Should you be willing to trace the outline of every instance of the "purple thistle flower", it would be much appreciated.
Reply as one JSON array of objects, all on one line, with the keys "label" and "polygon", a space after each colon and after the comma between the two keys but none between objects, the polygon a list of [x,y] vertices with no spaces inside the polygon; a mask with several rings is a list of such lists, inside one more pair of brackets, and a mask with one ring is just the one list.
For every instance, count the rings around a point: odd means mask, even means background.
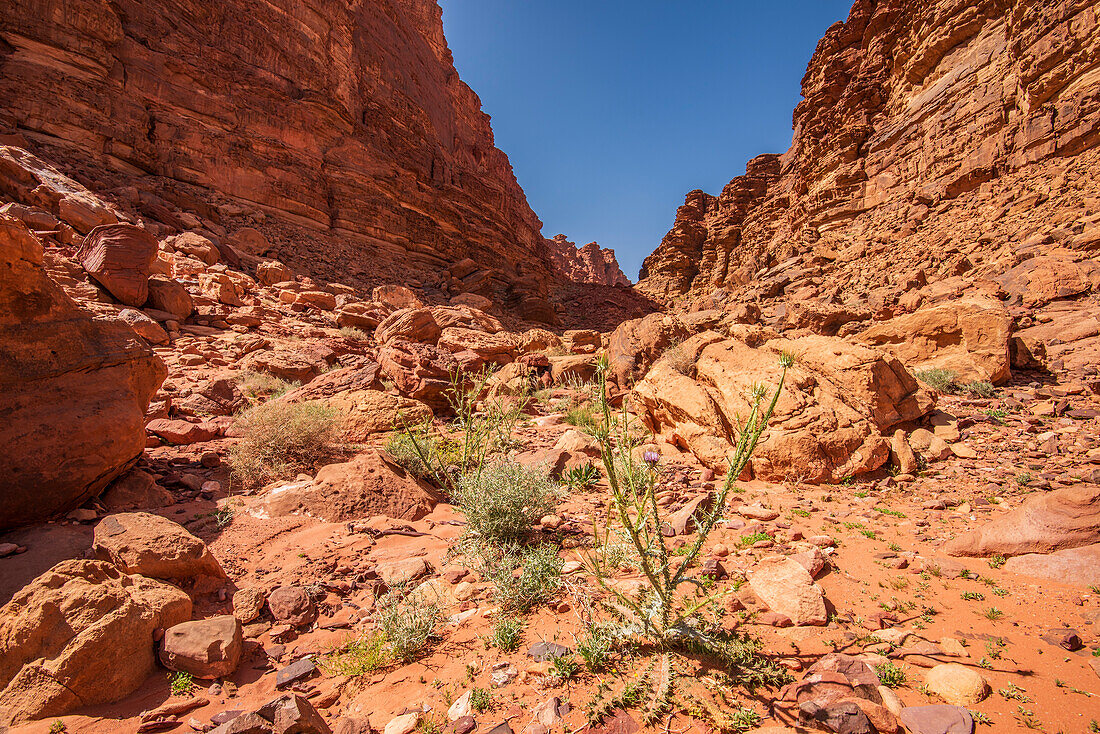
[{"label": "purple thistle flower", "polygon": [[658,452],[653,450],[646,450],[643,455],[643,461],[648,464],[655,465],[659,460],[660,456]]}]

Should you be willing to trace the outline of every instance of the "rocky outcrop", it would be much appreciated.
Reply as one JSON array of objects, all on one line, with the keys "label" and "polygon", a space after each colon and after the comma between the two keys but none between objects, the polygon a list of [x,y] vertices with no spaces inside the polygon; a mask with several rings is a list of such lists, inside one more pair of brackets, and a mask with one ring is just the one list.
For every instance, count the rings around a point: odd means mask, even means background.
[{"label": "rocky outcrop", "polygon": [[78,309],[45,273],[42,246],[23,224],[0,215],[0,442],[5,448],[0,464],[5,483],[0,495],[0,529],[30,523],[74,507],[98,493],[136,461],[145,447],[144,414],[151,398],[166,376],[166,366],[125,322],[96,319]]},{"label": "rocky outcrop", "polygon": [[558,234],[552,239],[546,241],[550,260],[554,269],[559,275],[572,282],[600,285],[629,287],[631,283],[619,266],[614,250],[610,248],[602,248],[594,241],[580,247],[568,240],[564,234]]},{"label": "rocky outcrop", "polygon": [[845,22],[834,24],[820,41],[802,81],[803,98],[794,111],[792,145],[785,154],[756,157],[717,197],[697,190],[688,194],[671,230],[644,263],[638,288],[663,299],[703,296],[715,288],[759,292],[759,274],[794,257],[824,273],[835,273],[829,294],[839,300],[885,285],[894,299],[905,293],[903,273],[924,268],[930,281],[955,275],[994,276],[1041,252],[1041,245],[1064,240],[1078,244],[1091,225],[1089,197],[1096,197],[1096,172],[1100,167],[1100,102],[1093,61],[1100,49],[1096,0],[1002,0],[919,2],[912,0],[857,0]]},{"label": "rocky outcrop", "polygon": [[169,584],[124,572],[104,561],[62,561],[21,590],[0,611],[0,724],[9,724],[64,714],[78,707],[120,700],[136,689],[155,669],[154,631],[188,621],[193,607],[188,595]]},{"label": "rocky outcrop", "polygon": [[[194,0],[114,3],[17,0],[6,7],[0,25],[0,123],[72,172],[109,189],[124,203],[173,232],[192,220],[249,255],[271,254],[297,271],[336,280],[368,279],[402,265],[405,281],[444,290],[513,297],[531,313],[553,318],[544,301],[549,269],[540,224],[516,181],[506,155],[495,147],[490,122],[476,94],[458,77],[443,33],[442,12],[436,0],[374,0],[349,4],[331,0],[206,3]],[[86,206],[74,195],[64,205],[79,212],[79,231],[116,220],[113,211]],[[457,274],[446,267],[459,261],[472,264]],[[520,293],[508,292],[519,281]]]}]

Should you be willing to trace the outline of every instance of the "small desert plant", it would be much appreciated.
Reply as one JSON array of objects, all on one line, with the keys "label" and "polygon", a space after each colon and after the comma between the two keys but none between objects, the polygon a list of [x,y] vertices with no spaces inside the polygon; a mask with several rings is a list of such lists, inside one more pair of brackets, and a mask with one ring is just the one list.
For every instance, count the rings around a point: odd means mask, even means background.
[{"label": "small desert plant", "polygon": [[168,678],[171,695],[178,696],[187,696],[192,695],[195,687],[193,676],[188,673],[181,671],[176,671],[168,674]]},{"label": "small desert plant", "polygon": [[492,691],[488,689],[484,689],[475,687],[471,689],[469,702],[471,710],[479,712],[484,712],[493,708],[494,704]]},{"label": "small desert plant", "polygon": [[300,383],[282,379],[265,372],[247,370],[241,373],[237,380],[238,387],[244,395],[254,400],[261,398],[275,398],[300,387]]},{"label": "small desert plant", "polygon": [[997,621],[1004,617],[1004,612],[996,607],[990,607],[983,612],[983,616],[990,621]]},{"label": "small desert plant", "polygon": [[499,617],[494,625],[488,641],[490,645],[504,652],[512,652],[518,649],[522,636],[524,625],[522,620],[511,617]]},{"label": "small desert plant", "polygon": [[958,391],[982,398],[992,398],[995,394],[995,389],[991,382],[985,381],[973,381],[958,385]]},{"label": "small desert plant", "polygon": [[998,569],[1004,566],[1007,561],[1006,557],[998,554],[993,556],[988,559],[988,564],[991,568]]},{"label": "small desert plant", "polygon": [[604,669],[608,665],[613,648],[613,639],[610,631],[599,625],[592,625],[587,628],[582,636],[576,639],[575,645],[576,653],[581,657],[589,671],[596,673]]},{"label": "small desert plant", "polygon": [[942,368],[932,368],[924,370],[918,371],[914,374],[915,378],[930,388],[939,392],[944,393],[954,392],[957,388],[957,375],[954,371]]},{"label": "small desert plant", "polygon": [[316,462],[325,457],[338,435],[339,427],[335,412],[325,404],[314,402],[292,403],[267,402],[247,410],[238,418],[237,425],[243,436],[230,450],[229,464],[235,475],[247,484],[254,485],[295,475],[299,471],[312,470]]},{"label": "small desert plant", "polygon": [[563,422],[585,430],[589,430],[595,427],[597,422],[597,416],[592,406],[586,403],[582,405],[571,407],[562,418]]},{"label": "small desert plant", "polygon": [[427,421],[404,429],[391,435],[385,446],[386,450],[394,460],[411,474],[421,479],[435,480],[437,473],[447,477],[447,481],[461,470],[461,443],[455,439],[438,434],[431,423]]},{"label": "small desert plant", "polygon": [[366,332],[354,327],[343,327],[338,330],[342,337],[358,341],[368,341],[371,337]]},{"label": "small desert plant", "polygon": [[547,602],[557,593],[561,585],[561,573],[564,563],[554,545],[544,544],[529,548],[508,544],[503,545],[485,544],[480,548],[481,574],[494,586],[494,599],[505,613],[525,613],[536,606]]},{"label": "small desert plant", "polygon": [[486,541],[508,542],[521,540],[528,535],[533,524],[556,508],[557,488],[544,470],[530,468],[508,458],[490,463],[478,471],[469,471],[462,478],[453,492],[453,498],[466,517],[469,531]]},{"label": "small desert plant", "polygon": [[568,680],[575,676],[580,670],[580,664],[574,659],[572,655],[567,654],[562,656],[552,657],[551,662],[555,674],[562,680]]},{"label": "small desert plant", "polygon": [[424,591],[405,594],[399,589],[394,589],[378,599],[375,609],[377,626],[385,641],[388,651],[397,659],[403,662],[411,662],[425,650],[431,637],[443,619],[440,602]]},{"label": "small desert plant", "polygon": [[[612,519],[617,520],[634,546],[644,578],[643,587],[637,595],[627,594],[607,582],[608,573],[597,552],[587,555],[588,566],[604,590],[615,599],[606,609],[621,622],[618,636],[627,639],[640,635],[659,648],[711,656],[739,682],[749,685],[778,683],[789,677],[780,667],[758,656],[759,643],[726,631],[706,620],[702,613],[723,595],[707,593],[706,583],[692,574],[705,541],[723,513],[731,488],[746,466],[775,408],[791,359],[785,355],[779,360],[783,371],[771,400],[764,402],[769,390],[763,384],[752,387],[748,416],[734,425],[737,439],[721,489],[714,494],[709,508],[696,513],[696,539],[686,546],[678,565],[670,564],[671,550],[661,529],[665,522],[656,498],[658,454],[646,452],[642,470],[623,470],[635,442],[631,437],[626,407],[620,419],[613,418],[607,395],[608,360],[602,356],[597,365],[598,403],[603,418],[590,430],[599,443],[610,490],[607,512],[608,520],[602,531],[594,522],[595,545],[606,545]],[[678,589],[685,584],[694,585],[698,593],[694,598],[682,596]]]},{"label": "small desert plant", "polygon": [[888,661],[876,668],[881,684],[889,688],[896,688],[905,685],[907,677],[905,671],[892,661]]},{"label": "small desert plant", "polygon": [[578,489],[582,489],[596,484],[600,478],[600,474],[598,468],[592,464],[586,464],[566,469],[562,475],[563,483],[571,488]]},{"label": "small desert plant", "polygon": [[684,348],[682,344],[676,344],[667,349],[662,356],[661,359],[667,363],[669,367],[678,373],[686,376],[691,377],[694,370],[694,361],[690,352]]},{"label": "small desert plant", "polygon": [[328,655],[325,661],[325,666],[337,675],[356,676],[369,674],[381,668],[390,663],[392,659],[387,646],[385,638],[382,634],[377,632],[353,640]]},{"label": "small desert plant", "polygon": [[48,730],[49,734],[64,734],[67,732],[67,728],[64,722],[60,720],[55,720],[50,726]]}]

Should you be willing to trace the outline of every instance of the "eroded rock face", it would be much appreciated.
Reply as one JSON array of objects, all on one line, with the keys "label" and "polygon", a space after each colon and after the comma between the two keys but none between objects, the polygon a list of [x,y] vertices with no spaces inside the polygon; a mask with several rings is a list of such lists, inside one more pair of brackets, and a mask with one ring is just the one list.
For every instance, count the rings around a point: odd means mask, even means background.
[{"label": "eroded rock face", "polygon": [[[1059,214],[1072,233],[1085,226],[1089,208],[1079,199],[1079,191],[1095,192],[1100,105],[1090,61],[1100,49],[1096,2],[922,2],[903,0],[887,3],[855,2],[846,22],[833,24],[819,42],[802,81],[802,100],[794,110],[792,147],[782,155],[759,155],[716,196],[696,190],[688,194],[671,230],[643,265],[638,288],[661,299],[705,294],[715,287],[748,290],[760,286],[759,273],[800,254],[819,258],[814,267],[849,264],[844,280],[858,287],[892,286],[896,297],[907,290],[883,276],[926,267],[929,281],[971,271],[993,277],[1050,247],[1050,238],[1024,242],[1033,232],[1050,231],[1052,214]],[[1036,300],[1089,287],[1085,276],[1036,294]],[[1084,246],[1078,234],[1071,247]]]},{"label": "eroded rock face", "polygon": [[[523,287],[521,296],[545,303],[544,283],[551,275],[540,224],[516,181],[506,155],[494,146],[492,129],[476,94],[459,79],[443,34],[442,11],[435,0],[353,3],[283,0],[262,4],[124,0],[120,4],[16,1],[0,18],[1,45],[21,51],[0,54],[0,96],[19,130],[45,137],[75,159],[97,165],[109,186],[135,183],[127,171],[149,172],[141,188],[163,190],[172,203],[212,217],[258,205],[276,217],[245,236],[238,227],[228,241],[244,253],[274,255],[296,271],[343,281],[349,270],[376,273],[438,272],[447,264],[469,259],[481,275],[468,285],[459,278],[445,284],[451,291],[502,295],[526,276],[534,275],[535,287]],[[208,191],[237,202],[218,212],[204,200]],[[80,219],[93,226],[115,220],[109,211]]]},{"label": "eroded rock face", "polygon": [[559,234],[547,241],[549,256],[554,269],[566,279],[574,282],[613,286],[631,286],[630,281],[620,268],[613,249],[600,247],[595,241],[580,247],[569,241],[564,234]]},{"label": "eroded rock face", "polygon": [[117,701],[133,691],[155,670],[154,630],[186,622],[191,617],[192,603],[188,595],[173,586],[140,576],[128,575],[105,561],[62,561],[19,592],[0,611],[0,705],[0,723],[18,723],[66,713],[81,706]]},{"label": "eroded rock face", "polygon": [[126,323],[92,318],[77,308],[43,270],[43,250],[37,239],[19,222],[0,215],[0,444],[6,447],[0,465],[5,487],[0,492],[0,529],[29,523],[72,508],[101,491],[141,456],[145,443],[143,416],[151,398],[167,374],[164,364]]}]

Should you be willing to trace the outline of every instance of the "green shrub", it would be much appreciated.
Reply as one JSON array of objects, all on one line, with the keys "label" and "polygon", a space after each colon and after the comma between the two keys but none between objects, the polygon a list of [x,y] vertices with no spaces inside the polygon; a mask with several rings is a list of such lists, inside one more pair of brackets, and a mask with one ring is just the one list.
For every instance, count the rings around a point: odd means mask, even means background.
[{"label": "green shrub", "polygon": [[426,648],[435,630],[444,619],[438,599],[433,598],[426,592],[416,592],[406,595],[396,588],[378,599],[375,609],[376,622],[390,652],[395,658],[403,662],[409,662],[416,659]]},{"label": "green shrub", "polygon": [[191,674],[181,671],[176,671],[168,674],[169,684],[171,695],[176,696],[191,696],[195,688],[194,680]]},{"label": "green shrub", "polygon": [[386,643],[385,637],[380,633],[373,633],[354,640],[328,655],[325,661],[325,666],[335,674],[354,677],[369,674],[387,665],[392,659]]},{"label": "green shrub", "polygon": [[569,408],[561,420],[566,423],[575,426],[584,430],[591,430],[597,425],[597,418],[595,412],[590,404],[584,404]]},{"label": "green shrub", "polygon": [[982,398],[992,398],[995,394],[995,389],[992,383],[985,381],[974,381],[958,385],[959,391]]},{"label": "green shrub", "polygon": [[470,471],[465,474],[454,492],[454,500],[466,517],[469,531],[486,541],[509,542],[521,540],[528,535],[533,524],[556,508],[557,488],[545,471],[527,467],[509,458],[490,463],[479,471]]},{"label": "green shrub", "polygon": [[498,618],[494,625],[488,641],[490,645],[504,652],[513,652],[518,648],[521,641],[524,624],[522,620],[511,617],[502,616]]},{"label": "green shrub", "polygon": [[576,489],[581,489],[589,487],[597,483],[600,478],[600,473],[598,468],[592,464],[586,464],[566,469],[562,474],[562,479],[565,484],[571,488]]},{"label": "green shrub", "polygon": [[512,545],[483,545],[480,550],[481,564],[480,573],[494,586],[494,599],[505,613],[524,613],[535,607],[548,601],[556,594],[561,585],[561,573],[564,563],[555,545],[543,544],[529,548]]},{"label": "green shrub", "polygon": [[449,477],[459,474],[462,469],[462,458],[460,441],[437,434],[428,423],[393,433],[384,448],[395,461],[411,474],[422,479],[435,480],[438,472]]},{"label": "green shrub", "polygon": [[338,332],[345,338],[346,338],[358,341],[367,341],[371,339],[371,336],[364,331],[355,327],[341,327]]},{"label": "green shrub", "polygon": [[494,705],[493,694],[491,690],[474,687],[470,690],[471,695],[469,700],[471,709],[478,712],[484,712],[492,709]]},{"label": "green shrub", "polygon": [[612,636],[606,628],[598,625],[590,625],[581,637],[576,639],[575,647],[577,654],[581,657],[589,671],[595,673],[599,672],[607,666],[613,649],[613,643]]},{"label": "green shrub", "polygon": [[322,403],[314,402],[293,403],[267,402],[245,411],[238,419],[237,426],[244,436],[230,450],[229,464],[234,474],[246,484],[251,486],[293,476],[302,471],[312,470],[317,462],[327,456],[338,436],[339,427],[335,411]]},{"label": "green shrub", "polygon": [[951,370],[940,368],[931,368],[925,370],[917,371],[914,375],[916,379],[923,383],[928,387],[939,392],[944,393],[954,392],[957,388],[957,373]]}]

